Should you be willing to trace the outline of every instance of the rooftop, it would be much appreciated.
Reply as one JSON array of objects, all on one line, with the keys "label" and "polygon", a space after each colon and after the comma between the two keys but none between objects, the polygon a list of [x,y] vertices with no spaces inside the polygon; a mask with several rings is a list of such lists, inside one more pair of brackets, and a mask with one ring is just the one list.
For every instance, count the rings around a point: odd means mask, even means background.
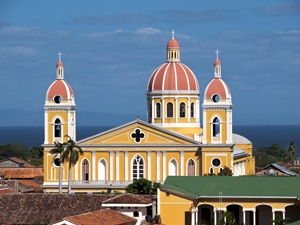
[{"label": "rooftop", "polygon": [[149,199],[145,198],[140,195],[136,195],[129,193],[125,193],[120,195],[119,195],[115,197],[108,199],[103,202],[103,204],[150,204],[153,202]]},{"label": "rooftop", "polygon": [[0,174],[6,175],[5,176],[6,178],[13,179],[32,179],[38,176],[44,176],[43,169],[39,168],[0,168]]}]

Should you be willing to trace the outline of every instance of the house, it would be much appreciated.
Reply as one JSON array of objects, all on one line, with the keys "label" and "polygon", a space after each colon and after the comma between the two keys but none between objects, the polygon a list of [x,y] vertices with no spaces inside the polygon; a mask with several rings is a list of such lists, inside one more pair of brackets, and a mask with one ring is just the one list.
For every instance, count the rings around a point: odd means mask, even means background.
[{"label": "house", "polygon": [[39,192],[43,191],[42,185],[41,185],[37,183],[33,181],[35,180],[2,180],[0,183],[1,186],[7,186],[10,190],[14,190],[15,193],[26,193],[35,192]]},{"label": "house", "polygon": [[0,169],[0,174],[4,175],[4,179],[11,179],[24,180],[28,180],[35,179],[35,177],[39,177],[44,176],[44,173],[42,168],[11,168],[3,167],[1,168]]},{"label": "house", "polygon": [[27,162],[17,158],[15,157],[11,157],[13,158],[9,158],[1,160],[0,161],[0,168],[36,168],[35,166],[30,164]]},{"label": "house", "polygon": [[300,188],[300,178],[296,177],[266,177],[246,176],[240,177],[220,176],[216,177],[208,176],[191,177],[169,176],[163,185],[159,187],[158,196],[158,212],[161,216],[162,223],[176,225],[194,225],[206,221],[214,221],[215,225],[220,219],[222,212],[228,211],[233,213],[239,224],[252,225],[263,225],[268,224],[278,215],[283,218],[289,218],[291,223],[300,219]]},{"label": "house", "polygon": [[257,171],[256,176],[297,176],[297,173],[296,173],[284,168],[276,163],[272,163],[274,164],[270,164],[265,167],[258,172]]},{"label": "house", "polygon": [[136,195],[128,193],[123,194],[115,196],[104,201],[103,200],[102,206],[116,210],[126,215],[134,218],[138,220],[137,221],[136,225],[140,225],[141,221],[148,215],[152,216],[153,218],[152,207],[152,203],[153,203],[151,199],[144,198],[142,195]]},{"label": "house", "polygon": [[68,217],[64,218],[58,222],[53,223],[52,225],[89,225],[93,224],[110,225],[135,225],[137,221],[138,220],[117,211],[110,209],[102,209],[102,210],[86,213]]}]

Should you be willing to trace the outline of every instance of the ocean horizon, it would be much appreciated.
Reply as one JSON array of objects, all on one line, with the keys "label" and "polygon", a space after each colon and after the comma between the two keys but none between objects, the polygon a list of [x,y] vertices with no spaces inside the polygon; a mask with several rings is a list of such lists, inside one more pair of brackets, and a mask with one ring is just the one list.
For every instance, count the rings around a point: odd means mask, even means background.
[{"label": "ocean horizon", "polygon": [[[297,153],[297,157],[300,157],[300,125],[237,125],[233,127],[233,133],[239,134],[245,137],[250,140],[253,144],[253,148],[256,149],[260,146],[269,146],[275,143],[281,145],[282,148],[285,149],[290,141],[294,141],[297,147],[298,145]],[[35,146],[42,146],[44,139],[44,126],[9,126],[11,127],[4,126],[0,127],[0,145],[16,143],[24,145],[29,148]],[[113,128],[114,126],[77,126],[77,141]]]}]

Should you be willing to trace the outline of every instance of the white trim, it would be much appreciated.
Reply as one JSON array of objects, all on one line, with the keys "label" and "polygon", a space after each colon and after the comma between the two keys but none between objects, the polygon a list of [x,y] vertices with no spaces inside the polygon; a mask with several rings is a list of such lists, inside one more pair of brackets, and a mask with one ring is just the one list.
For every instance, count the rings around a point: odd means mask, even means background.
[{"label": "white trim", "polygon": [[180,175],[180,176],[184,176],[184,151],[180,151],[180,172],[181,170]]},{"label": "white trim", "polygon": [[[132,182],[133,180],[133,163],[134,159],[138,156],[142,158],[144,164],[143,165],[143,178],[145,178],[146,164],[146,162],[142,156],[138,153],[134,155],[131,160],[130,165],[130,177]],[[141,178],[139,176],[139,171],[140,169],[138,165],[137,167],[137,179]]]},{"label": "white trim", "polygon": [[45,109],[44,114],[44,144],[48,144],[48,111],[49,110]]},{"label": "white trim", "polygon": [[[206,155],[205,153],[205,168],[207,168],[206,164],[207,162],[207,157],[210,156],[210,157],[213,156],[217,156],[222,157],[220,156],[225,156],[225,163],[226,161],[225,165],[229,165],[227,159],[227,154],[226,153],[212,154],[207,153]],[[206,170],[205,173],[208,173]]]},{"label": "white trim", "polygon": [[108,152],[110,153],[110,163],[109,161],[110,169],[110,181],[111,181],[115,180],[113,178],[113,151]]},{"label": "white trim", "polygon": [[161,106],[161,113],[162,123],[164,123],[165,118],[164,107],[165,109],[164,104],[164,99],[166,98],[162,97],[161,98],[162,103]]},{"label": "white trim", "polygon": [[55,225],[76,225],[76,224],[71,222],[67,220],[62,220],[62,221],[52,224]]},{"label": "white trim", "polygon": [[156,151],[156,167],[157,171],[156,176],[156,180],[159,181],[160,179],[160,151]]},{"label": "white trim", "polygon": [[157,215],[160,215],[160,203],[161,205],[160,196],[160,190],[161,189],[157,188]]},{"label": "white trim", "polygon": [[164,72],[163,81],[162,86],[162,90],[164,90],[165,78],[167,72],[170,65],[170,64],[169,62]]},{"label": "white trim", "polygon": [[63,143],[63,135],[64,137],[63,128],[64,121],[63,118],[58,114],[56,114],[52,119],[51,123],[52,125],[52,142],[53,144],[55,140],[58,139],[59,139],[59,137],[55,137],[55,120],[58,119],[60,120],[61,126],[60,124],[61,128],[61,135],[60,140],[61,138],[60,142]]},{"label": "white trim", "polygon": [[[210,166],[208,174],[215,174],[214,173],[214,169],[215,168],[211,167]],[[212,173],[211,172],[212,169]]]},{"label": "white trim", "polygon": [[154,116],[155,111],[154,98],[153,96],[151,99],[151,108],[152,112],[151,113],[152,115],[151,120],[152,125],[154,122],[155,114]]},{"label": "white trim", "polygon": [[75,180],[78,180],[78,160],[75,165],[74,172]]},{"label": "white trim", "polygon": [[198,85],[198,81],[195,75],[191,69],[187,66],[184,64],[183,63],[184,66],[188,68],[188,69],[191,73],[193,76],[194,80],[196,84],[196,90],[199,90],[200,92],[200,89]]},{"label": "white trim", "polygon": [[175,123],[178,123],[178,97],[175,97]]},{"label": "white trim", "polygon": [[229,93],[227,86],[223,80],[221,79],[219,79],[223,85],[224,88],[226,93],[226,98],[230,98]]},{"label": "white trim", "polygon": [[[156,103],[155,101],[155,119],[160,119],[162,117],[161,113],[161,104],[158,100]],[[160,117],[157,117],[157,104],[159,104],[160,106]]]},{"label": "white trim", "polygon": [[104,164],[102,163],[104,160],[105,166],[105,172],[104,170],[105,174],[105,179],[103,180],[107,180],[108,178],[108,164],[105,158],[101,158],[98,162],[98,180],[102,180],[100,179],[100,175],[101,173],[99,164],[101,163]]},{"label": "white trim", "polygon": [[203,144],[207,144],[207,121],[205,120],[207,120],[206,116],[207,118],[206,113],[206,109],[203,109],[203,131],[202,142]]},{"label": "white trim", "polygon": [[204,93],[204,98],[210,98],[208,97],[207,96],[207,91],[209,87],[214,80],[213,78],[207,86]]},{"label": "white trim", "polygon": [[171,158],[169,161],[168,166],[168,176],[170,176],[170,162],[171,164],[174,159],[176,164],[175,167],[175,175],[172,176],[178,176],[179,175],[178,172],[178,163],[176,159],[175,158]]},{"label": "white trim", "polygon": [[188,163],[191,159],[192,160],[194,161],[194,169],[195,169],[194,173],[195,175],[193,176],[197,176],[196,173],[196,162],[193,158],[189,158],[186,162],[186,176],[188,176]]},{"label": "white trim", "polygon": [[110,204],[102,204],[102,207],[145,207],[152,206],[152,203],[146,204],[131,204],[115,203],[114,204],[112,203]]},{"label": "white trim", "polygon": [[151,79],[152,76],[156,70],[157,70],[157,71],[154,77],[152,84],[152,90],[154,90],[154,86],[157,75],[163,66],[167,64],[165,63],[159,67],[155,69],[151,76],[149,80],[147,88],[148,86],[149,88],[149,83]]},{"label": "white trim", "polygon": [[[214,144],[218,143],[222,143],[222,138],[223,140],[222,133],[222,125],[223,123],[222,119],[219,114],[215,113],[211,118],[210,122],[211,130],[211,143]],[[212,121],[216,118],[218,118],[219,122],[219,131],[220,135],[219,139],[221,140],[218,141],[213,141],[214,136],[213,135],[213,128],[214,122]]]},{"label": "white trim", "polygon": [[88,161],[89,165],[89,172],[88,176],[89,174],[88,178],[90,178],[87,180],[92,180],[90,179],[91,177],[91,165],[90,161],[86,158],[84,158],[81,160],[80,167],[80,179],[82,182],[82,174],[83,168],[82,170],[83,162],[85,159]]},{"label": "white trim", "polygon": [[147,163],[148,165],[147,170],[148,170],[147,173],[148,171],[147,178],[148,180],[152,180],[151,177],[151,151],[147,151]]},{"label": "white trim", "polygon": [[177,75],[176,66],[174,62],[173,64],[174,69],[175,83],[175,90],[179,89],[178,88],[177,81]]},{"label": "white trim", "polygon": [[[174,106],[173,102],[169,101],[165,104],[166,106],[166,117],[164,118],[169,119],[173,119],[174,117]],[[167,108],[168,103],[171,103],[172,105],[172,111],[173,109],[172,117],[168,117],[168,106]]]},{"label": "white trim", "polygon": [[125,172],[124,170],[125,174],[125,181],[128,181],[128,151],[123,152],[125,153],[125,158],[124,156],[125,164],[124,162],[125,166],[124,164],[125,168]]},{"label": "white trim", "polygon": [[181,64],[182,63],[178,63],[179,66],[180,64],[180,66],[184,72],[186,77],[188,86],[188,90],[190,90],[190,82],[187,74],[185,69],[184,68]]},{"label": "white trim", "polygon": [[96,180],[96,169],[95,154],[97,152],[94,151],[92,151],[92,180]]},{"label": "white trim", "polygon": [[55,80],[49,87],[46,93],[46,99],[45,97],[46,101],[48,99],[48,95],[50,90],[53,85],[57,80]]},{"label": "white trim", "polygon": [[63,80],[61,80],[63,83],[66,89],[67,93],[67,98],[70,99],[71,99],[70,92],[70,91],[65,81]]},{"label": "white trim", "polygon": [[[200,123],[198,122],[194,122],[196,123],[155,123],[155,126],[160,127],[190,127],[188,128],[194,127],[198,127],[196,128],[200,127]],[[172,118],[168,118],[166,119],[170,119]]]},{"label": "white trim", "polygon": [[163,153],[163,180],[167,179],[166,178],[166,151],[161,152]]},{"label": "white trim", "polygon": [[[180,119],[184,119],[187,118],[187,104],[183,101],[182,100],[179,104],[179,117]],[[181,117],[180,114],[180,107],[181,103],[184,103],[185,107],[185,117]]]},{"label": "white trim", "polygon": [[[211,166],[214,168],[220,168],[218,167],[222,168],[221,164],[222,166],[222,160],[220,158],[216,157],[214,157],[211,161]],[[213,160],[215,159],[219,159],[220,161],[220,165],[216,167],[216,166],[213,165]]]},{"label": "white trim", "polygon": [[119,181],[119,151],[116,151],[116,181]]}]

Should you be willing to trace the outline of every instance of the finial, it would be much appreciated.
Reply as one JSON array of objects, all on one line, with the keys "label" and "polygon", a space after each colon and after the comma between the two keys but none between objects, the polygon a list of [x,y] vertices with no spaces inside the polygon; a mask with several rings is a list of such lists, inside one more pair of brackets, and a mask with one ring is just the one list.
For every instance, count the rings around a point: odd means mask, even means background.
[{"label": "finial", "polygon": [[59,61],[61,61],[61,56],[62,54],[59,50],[59,53],[57,54],[59,57]]},{"label": "finial", "polygon": [[215,53],[216,53],[217,57],[218,60],[218,55],[220,52],[219,53],[218,48]]},{"label": "finial", "polygon": [[171,33],[172,33],[172,39],[174,39],[174,35],[175,33],[173,29]]}]

